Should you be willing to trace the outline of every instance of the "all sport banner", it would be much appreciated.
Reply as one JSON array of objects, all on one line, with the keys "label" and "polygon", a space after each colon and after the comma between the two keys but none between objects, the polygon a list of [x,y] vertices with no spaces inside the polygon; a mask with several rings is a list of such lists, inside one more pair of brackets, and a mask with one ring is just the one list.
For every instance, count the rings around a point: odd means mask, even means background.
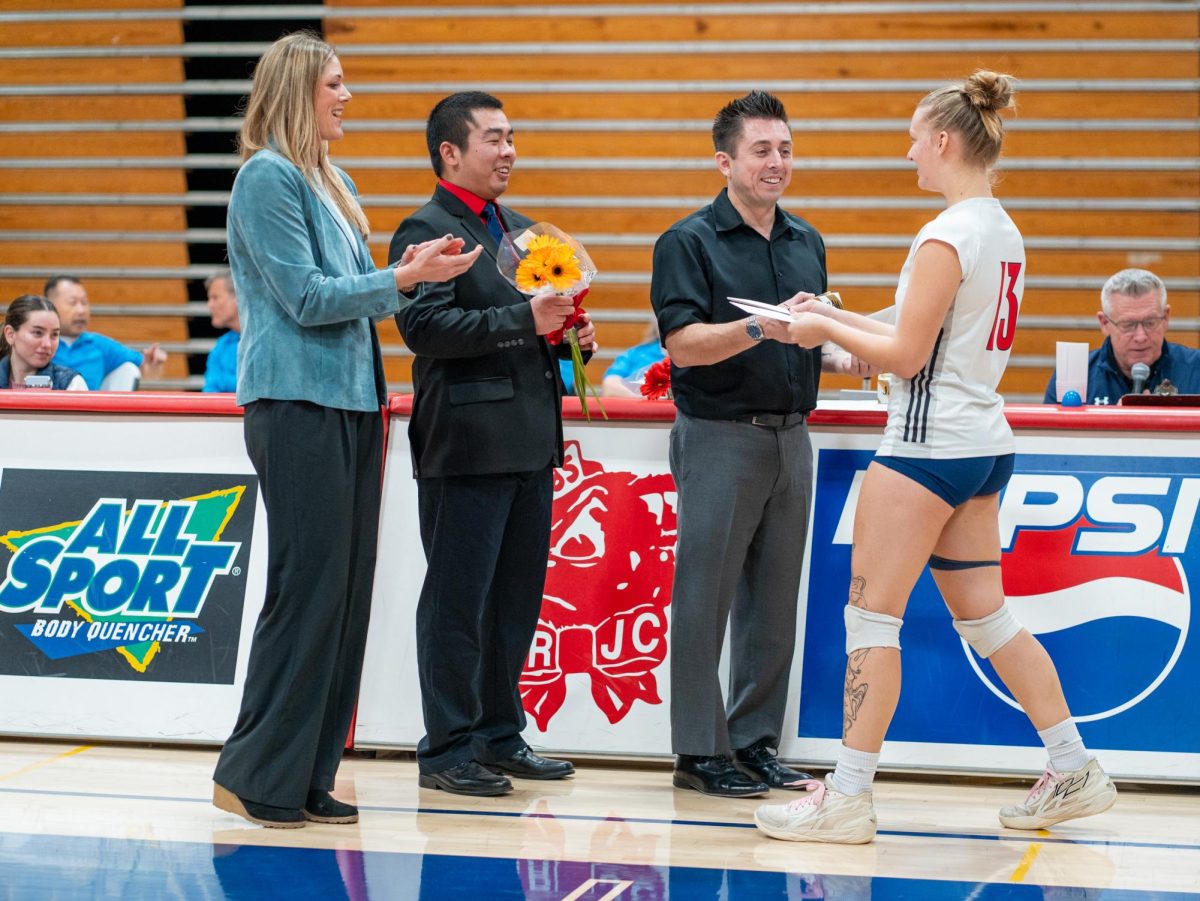
[{"label": "all sport banner", "polygon": [[225,684],[234,683],[246,589],[246,568],[257,497],[257,481],[253,476],[186,473],[76,471],[9,468],[0,473],[0,665],[0,675]]}]

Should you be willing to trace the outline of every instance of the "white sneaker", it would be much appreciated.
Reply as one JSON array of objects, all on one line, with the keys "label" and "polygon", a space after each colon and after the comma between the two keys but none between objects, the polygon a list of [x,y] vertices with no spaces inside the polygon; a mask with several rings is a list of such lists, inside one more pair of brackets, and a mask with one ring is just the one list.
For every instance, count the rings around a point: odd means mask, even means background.
[{"label": "white sneaker", "polygon": [[762,805],[755,810],[755,823],[760,830],[773,838],[791,841],[807,841],[852,844],[860,844],[872,841],[876,833],[876,817],[870,790],[851,796],[835,791],[830,783],[831,776],[827,776],[824,783],[816,780],[805,780],[802,784],[806,792],[805,796],[784,805]]},{"label": "white sneaker", "polygon": [[1041,829],[1066,820],[1100,813],[1109,809],[1115,802],[1117,793],[1113,783],[1093,757],[1084,768],[1073,773],[1059,774],[1049,764],[1043,775],[1034,785],[1023,804],[1004,807],[999,813],[999,820],[1006,827],[1016,829]]}]

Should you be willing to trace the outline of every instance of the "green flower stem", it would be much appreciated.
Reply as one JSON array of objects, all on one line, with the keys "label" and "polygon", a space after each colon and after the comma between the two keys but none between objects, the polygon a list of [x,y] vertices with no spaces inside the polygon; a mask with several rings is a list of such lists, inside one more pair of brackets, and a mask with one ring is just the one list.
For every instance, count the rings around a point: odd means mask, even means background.
[{"label": "green flower stem", "polygon": [[608,420],[607,414],[602,405],[599,394],[587,378],[586,371],[579,343],[577,329],[573,327],[565,331],[564,336],[570,347],[573,366],[573,378],[576,389],[586,421],[591,422],[591,417],[587,397],[589,391],[595,399],[597,406],[604,419]]}]

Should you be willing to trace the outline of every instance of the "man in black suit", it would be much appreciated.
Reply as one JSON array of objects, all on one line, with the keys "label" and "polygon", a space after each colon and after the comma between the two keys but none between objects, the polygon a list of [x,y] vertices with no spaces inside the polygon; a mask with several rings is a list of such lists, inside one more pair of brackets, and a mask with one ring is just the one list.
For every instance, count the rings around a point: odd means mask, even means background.
[{"label": "man in black suit", "polygon": [[[498,99],[478,91],[447,96],[435,106],[427,121],[426,138],[438,184],[431,200],[401,224],[391,241],[390,260],[399,261],[408,247],[447,233],[466,239],[466,251],[481,243],[486,251],[481,263],[451,282],[425,285],[420,299],[396,317],[399,329],[415,358],[413,373],[415,396],[409,431],[417,483],[421,535],[428,566],[417,609],[418,661],[426,733],[417,750],[420,786],[469,795],[500,795],[513,789],[507,776],[548,780],[572,775],[572,764],[535,755],[520,734],[526,723],[517,684],[538,622],[549,550],[553,468],[562,463],[561,389],[556,350],[543,337],[560,328],[574,308],[570,296],[550,295],[526,298],[500,275],[494,263],[502,228],[517,233],[532,221],[495,201],[506,189],[516,156],[512,129]],[[585,351],[594,347],[594,327],[585,320],[578,330]]]}]

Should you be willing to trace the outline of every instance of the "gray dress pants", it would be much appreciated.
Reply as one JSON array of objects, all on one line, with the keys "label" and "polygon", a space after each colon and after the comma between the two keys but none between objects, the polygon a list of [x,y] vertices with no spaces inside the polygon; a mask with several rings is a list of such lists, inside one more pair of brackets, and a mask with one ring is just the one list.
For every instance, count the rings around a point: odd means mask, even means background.
[{"label": "gray dress pants", "polygon": [[[739,422],[697,419],[678,412],[671,434],[670,463],[678,493],[678,537],[671,620],[671,719],[673,752],[690,755],[725,754],[764,739],[778,747],[787,698],[787,688],[795,642],[798,593],[804,557],[812,486],[812,449],[806,424],[776,430]],[[718,669],[727,623],[730,629],[731,657],[727,702],[722,696]]]}]

